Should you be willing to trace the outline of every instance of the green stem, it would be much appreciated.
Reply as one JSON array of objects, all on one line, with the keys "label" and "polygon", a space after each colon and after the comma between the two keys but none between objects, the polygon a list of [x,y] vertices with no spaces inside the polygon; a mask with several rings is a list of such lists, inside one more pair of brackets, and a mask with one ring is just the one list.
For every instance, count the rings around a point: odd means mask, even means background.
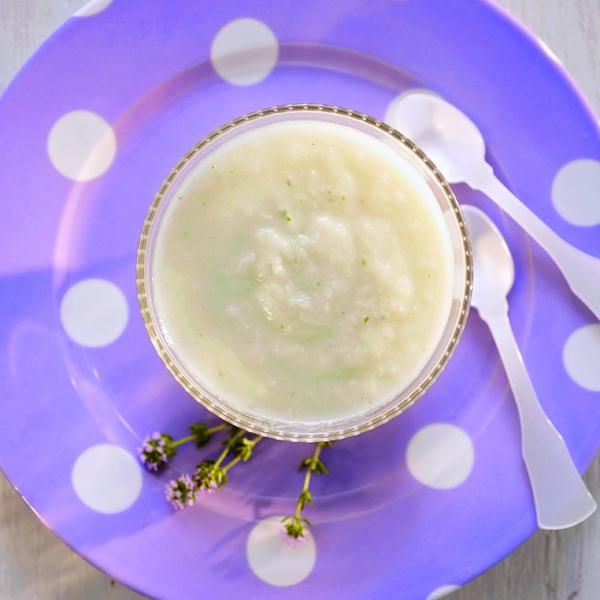
[{"label": "green stem", "polygon": [[172,445],[175,447],[195,439],[197,437],[193,435],[181,439],[174,442],[173,443]]},{"label": "green stem", "polygon": [[211,434],[225,429],[229,427],[229,424],[225,423],[222,424],[208,429],[207,433]]},{"label": "green stem", "polygon": [[[196,439],[197,437],[196,435],[192,435],[173,442],[173,446],[176,447],[180,445]],[[206,430],[206,434],[211,435],[226,428],[230,425],[223,424]]]},{"label": "green stem", "polygon": [[[308,490],[311,477],[313,469],[312,470],[311,465],[308,465],[301,494]],[[314,453],[312,459],[312,464],[315,464],[320,454],[323,442],[318,442]],[[299,520],[301,510],[302,510],[301,506],[300,498],[297,503],[297,510],[296,508],[295,518]]]},{"label": "green stem", "polygon": [[224,450],[217,460],[213,466],[213,470],[220,466],[221,463],[225,458],[228,455],[232,442],[247,432],[243,431],[245,430],[240,430],[237,434],[231,437],[229,441],[228,441]]},{"label": "green stem", "polygon": [[[223,469],[225,472],[236,464],[242,459],[241,454],[238,454],[235,458],[231,460],[228,464],[223,467]],[[263,440],[263,436],[257,435],[256,437],[251,440],[252,445],[255,446],[262,438]]]}]

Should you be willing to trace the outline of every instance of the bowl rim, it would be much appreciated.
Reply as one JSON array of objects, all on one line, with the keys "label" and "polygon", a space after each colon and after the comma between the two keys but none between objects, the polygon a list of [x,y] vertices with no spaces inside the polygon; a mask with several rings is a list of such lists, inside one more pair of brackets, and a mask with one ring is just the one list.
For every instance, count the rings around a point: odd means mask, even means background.
[{"label": "bowl rim", "polygon": [[[331,441],[351,437],[372,429],[387,422],[415,403],[435,381],[447,365],[456,348],[464,330],[469,312],[473,283],[473,264],[471,246],[467,225],[459,204],[449,184],[430,158],[412,141],[390,125],[360,112],[336,106],[308,103],[280,105],[254,111],[232,120],[211,132],[190,149],[177,163],[165,178],[148,209],[139,239],[136,260],[136,286],[139,305],[146,330],[154,347],[165,365],[179,384],[197,401],[224,421],[249,432],[279,440],[302,442]],[[414,154],[430,173],[443,191],[451,207],[461,234],[462,255],[464,259],[464,286],[461,296],[460,308],[452,334],[438,361],[415,389],[405,398],[384,412],[360,424],[341,428],[331,432],[326,431],[295,433],[259,424],[246,417],[231,413],[206,396],[177,365],[174,361],[168,347],[163,341],[153,318],[148,293],[147,277],[149,254],[148,249],[152,227],[161,205],[171,185],[194,157],[213,141],[232,129],[265,116],[297,112],[346,116],[375,127],[394,138]]]}]

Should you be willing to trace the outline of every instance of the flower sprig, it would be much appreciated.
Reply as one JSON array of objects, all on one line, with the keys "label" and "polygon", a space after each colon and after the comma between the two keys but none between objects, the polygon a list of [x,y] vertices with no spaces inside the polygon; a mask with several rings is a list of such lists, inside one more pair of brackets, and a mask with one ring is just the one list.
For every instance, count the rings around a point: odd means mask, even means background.
[{"label": "flower sprig", "polygon": [[[209,428],[205,423],[195,423],[190,426],[191,435],[175,441],[169,434],[156,432],[145,437],[139,450],[140,461],[151,471],[156,471],[177,454],[179,445],[193,441],[199,449],[210,442],[214,433],[229,429],[228,437],[220,443],[224,446],[217,459],[207,459],[197,464],[192,474],[184,474],[167,482],[165,491],[166,499],[178,510],[195,504],[199,493],[213,494],[222,488],[228,481],[228,471],[241,461],[246,462],[250,459],[257,443],[264,438],[260,435],[248,438],[248,432],[225,422],[219,425]],[[299,472],[306,470],[303,487],[297,501],[295,514],[283,518],[281,522],[281,531],[290,546],[297,546],[305,543],[308,537],[308,527],[312,527],[310,521],[300,515],[307,503],[313,505],[312,495],[309,489],[312,473],[329,475],[327,468],[319,458],[322,448],[331,447],[332,441],[317,442],[313,455],[306,458],[301,462]]]},{"label": "flower sprig", "polygon": [[303,487],[297,502],[295,515],[282,518],[281,533],[286,536],[288,543],[292,546],[298,546],[305,543],[308,535],[307,525],[312,526],[309,520],[299,516],[307,503],[313,506],[312,493],[308,490],[312,473],[330,475],[323,462],[319,458],[321,449],[325,447],[331,447],[332,442],[326,441],[317,443],[313,456],[307,458],[303,460],[298,471],[306,470]]},{"label": "flower sprig", "polygon": [[[262,436],[257,436],[252,439],[245,437],[245,431],[236,428],[232,428],[229,439],[221,443],[226,446],[216,461],[206,460],[196,466],[196,470],[192,478],[196,484],[198,491],[206,491],[210,493],[222,488],[228,482],[227,471],[241,460],[247,462],[251,455],[255,445],[262,439]],[[232,454],[238,455],[223,467],[222,464],[226,457]]]},{"label": "flower sprig", "polygon": [[211,439],[212,434],[225,429],[230,426],[226,423],[210,428],[205,423],[197,423],[190,425],[191,435],[176,441],[174,441],[171,435],[164,433],[156,432],[145,437],[139,450],[139,456],[140,460],[149,470],[156,471],[165,464],[178,452],[177,448],[182,444],[195,440],[197,448],[199,448],[207,444]]},{"label": "flower sprig", "polygon": [[[233,426],[224,425],[231,428],[229,438],[222,442],[225,448],[216,460],[205,460],[198,464],[192,476],[185,474],[176,479],[169,481],[166,487],[166,498],[176,509],[181,509],[187,506],[191,506],[195,503],[197,493],[206,493],[211,494],[222,488],[228,481],[227,472],[241,460],[245,462],[249,459],[256,444],[263,438],[259,435],[251,439],[246,437],[246,431]],[[224,465],[225,459],[232,454],[236,456]]]}]

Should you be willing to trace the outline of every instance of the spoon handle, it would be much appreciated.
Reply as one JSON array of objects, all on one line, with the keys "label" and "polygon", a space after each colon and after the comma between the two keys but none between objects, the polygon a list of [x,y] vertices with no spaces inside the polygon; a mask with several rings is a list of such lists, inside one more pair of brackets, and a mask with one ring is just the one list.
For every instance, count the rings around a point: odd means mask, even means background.
[{"label": "spoon handle", "polygon": [[566,242],[551,229],[533,212],[515,196],[495,177],[490,169],[489,173],[470,184],[473,188],[481,191],[493,200],[519,224],[551,257],[560,269],[574,294],[581,299],[600,321],[600,259],[585,253]]},{"label": "spoon handle", "polygon": [[578,524],[584,520],[594,512],[597,506],[576,469],[564,440],[547,417],[540,404],[526,369],[509,321],[507,312],[508,306],[505,301],[503,309],[489,312],[480,311],[480,315],[488,324],[497,346],[510,383],[519,413],[522,435],[522,453],[532,488],[538,524],[541,529],[562,529]]}]

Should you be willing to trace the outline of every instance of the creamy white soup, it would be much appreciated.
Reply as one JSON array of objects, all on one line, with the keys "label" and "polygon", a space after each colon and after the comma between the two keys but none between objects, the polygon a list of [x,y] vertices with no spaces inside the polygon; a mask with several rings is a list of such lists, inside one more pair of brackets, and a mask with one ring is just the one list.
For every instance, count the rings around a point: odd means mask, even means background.
[{"label": "creamy white soup", "polygon": [[313,121],[271,124],[235,137],[204,159],[184,182],[168,208],[157,235],[152,271],[155,305],[165,337],[182,362],[204,387],[238,410],[265,418],[300,423],[326,422],[366,413],[391,400],[420,373],[440,340],[450,309],[454,265],[450,238],[441,211],[430,189],[412,168],[382,142],[346,126]]}]

